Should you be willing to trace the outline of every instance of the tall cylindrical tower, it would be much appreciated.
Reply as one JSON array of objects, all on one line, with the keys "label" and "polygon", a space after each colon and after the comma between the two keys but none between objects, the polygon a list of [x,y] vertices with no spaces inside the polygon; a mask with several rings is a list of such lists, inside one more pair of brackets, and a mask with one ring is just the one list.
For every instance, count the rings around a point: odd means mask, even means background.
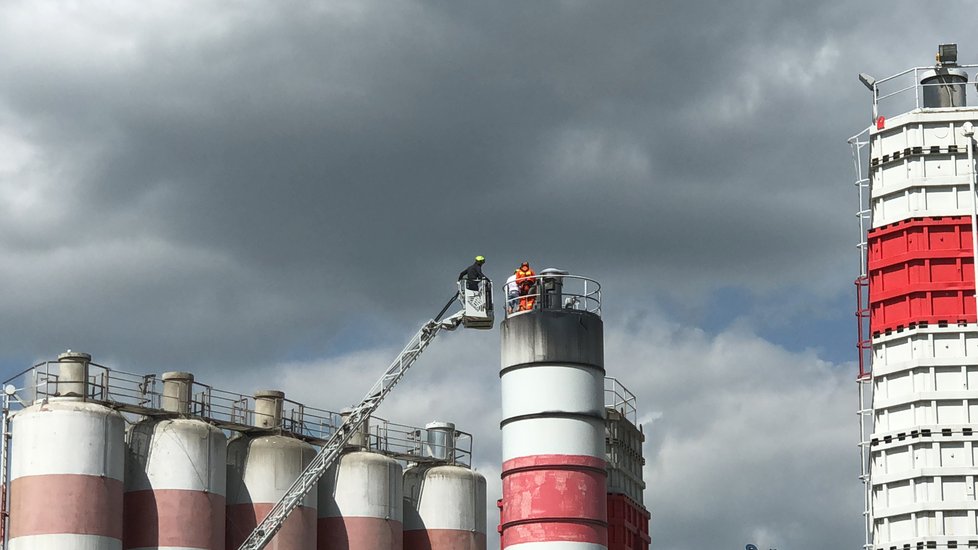
[{"label": "tall cylindrical tower", "polygon": [[604,550],[608,545],[606,490],[603,325],[592,292],[569,292],[569,286],[580,279],[559,274],[538,276],[528,293],[537,295],[532,309],[511,314],[502,324],[502,419],[501,423],[503,454],[500,528],[503,548],[551,550]]},{"label": "tall cylindrical tower", "polygon": [[[236,550],[272,509],[315,456],[315,449],[303,441],[271,432],[267,435],[238,435],[228,443],[227,460],[227,527],[226,550]],[[266,550],[316,550],[317,493],[311,491],[304,499],[301,505],[291,513],[283,526],[267,546]],[[257,427],[272,430],[280,426],[284,392],[269,390],[256,393],[255,423]]]},{"label": "tall cylindrical tower", "polygon": [[942,548],[969,547],[978,536],[975,489],[978,470],[978,331],[975,324],[974,195],[973,141],[968,122],[978,119],[978,108],[964,106],[966,73],[956,62],[956,48],[943,45],[937,67],[921,67],[878,81],[864,74],[859,78],[874,91],[874,125],[851,141],[858,153],[869,150],[859,183],[861,193],[860,217],[865,229],[863,276],[856,282],[869,293],[858,306],[862,327],[869,327],[861,339],[860,388],[872,387],[871,405],[861,392],[860,413],[871,427],[862,442],[866,486],[867,548]]},{"label": "tall cylindrical tower", "polygon": [[[128,453],[126,458],[124,550],[174,548],[201,550],[223,550],[225,546],[225,503],[227,439],[221,429],[202,421],[186,418],[147,418],[134,425],[129,432]],[[190,373],[169,372],[163,374],[164,386],[163,409],[175,415],[187,415],[189,399],[193,377]]]},{"label": "tall cylindrical tower", "polygon": [[123,418],[120,414],[100,405],[86,402],[90,355],[68,352],[59,356],[58,396],[40,400],[33,405],[15,414],[12,421],[12,440],[11,469],[10,546],[11,550],[47,550],[55,548],[76,548],[90,550],[119,550],[123,536],[123,489],[125,451]]}]

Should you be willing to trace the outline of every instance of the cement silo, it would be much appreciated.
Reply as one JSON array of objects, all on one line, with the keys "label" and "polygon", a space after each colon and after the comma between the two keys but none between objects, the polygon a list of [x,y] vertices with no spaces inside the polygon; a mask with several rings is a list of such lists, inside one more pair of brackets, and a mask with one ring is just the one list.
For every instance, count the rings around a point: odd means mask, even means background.
[{"label": "cement silo", "polygon": [[404,550],[486,550],[486,479],[480,474],[470,469],[452,465],[429,466],[419,465],[408,469],[404,475],[405,508],[404,513]]},{"label": "cement silo", "polygon": [[555,270],[545,270],[523,289],[523,293],[534,296],[532,308],[511,313],[502,325],[502,437],[503,455],[500,530],[503,547],[545,549],[606,550],[608,543],[606,486],[603,327],[598,283]]},{"label": "cement silo", "polygon": [[[158,418],[150,417],[134,425],[129,432],[128,451],[126,459],[124,545],[126,549],[146,549],[179,548],[183,550],[223,550],[225,546],[225,512],[227,439],[221,430],[203,421],[185,418]],[[164,410],[175,415],[188,415],[193,376],[188,373],[171,372],[163,374],[164,386],[162,405]]]},{"label": "cement silo", "polygon": [[120,414],[100,405],[86,402],[88,391],[88,369],[91,358],[88,354],[68,352],[60,355],[56,364],[48,364],[45,368],[57,367],[59,374],[48,373],[47,380],[58,379],[56,396],[39,399],[31,406],[16,413],[12,418],[11,486],[9,549],[14,550],[49,550],[53,549],[118,550],[122,547],[125,443],[123,418]]},{"label": "cement silo", "polygon": [[[244,434],[232,438],[228,445],[227,498],[227,530],[226,549],[236,550],[285,493],[315,456],[315,448],[301,440],[274,433],[281,424],[281,415],[284,393],[277,391],[263,391],[255,394],[255,426],[269,431],[266,435]],[[316,550],[317,494],[311,491],[267,546],[266,550]]]},{"label": "cement silo", "polygon": [[401,483],[402,469],[399,463],[395,460],[373,452],[353,451],[340,456],[338,463],[328,470],[319,483],[318,550],[402,550],[402,490]]}]

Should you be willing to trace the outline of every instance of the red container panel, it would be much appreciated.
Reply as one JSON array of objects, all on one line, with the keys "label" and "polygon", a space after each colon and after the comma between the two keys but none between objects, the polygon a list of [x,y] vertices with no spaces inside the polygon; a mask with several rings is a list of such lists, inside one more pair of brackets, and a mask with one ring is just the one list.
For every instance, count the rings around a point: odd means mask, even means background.
[{"label": "red container panel", "polygon": [[640,504],[623,494],[608,494],[607,498],[608,514],[608,550],[648,550],[651,542],[649,531],[650,513]]},{"label": "red container panel", "polygon": [[873,334],[921,323],[949,323],[976,322],[974,294],[974,261],[972,250],[971,222],[969,217],[943,217],[939,218],[915,218],[871,230],[868,236],[869,297],[871,330]]}]

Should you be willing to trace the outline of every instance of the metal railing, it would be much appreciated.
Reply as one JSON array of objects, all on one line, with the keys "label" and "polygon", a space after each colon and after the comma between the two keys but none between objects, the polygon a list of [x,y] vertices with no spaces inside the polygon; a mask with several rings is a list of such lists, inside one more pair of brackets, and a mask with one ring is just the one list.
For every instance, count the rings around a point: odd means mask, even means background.
[{"label": "metal railing", "polygon": [[472,460],[472,437],[469,433],[455,430],[451,441],[430,437],[429,429],[395,423],[378,417],[371,417],[368,432],[368,449],[389,456],[409,462],[444,462],[449,464],[470,467]]},{"label": "metal railing", "polygon": [[[145,416],[171,416],[175,414],[162,409],[163,379],[155,374],[140,375],[112,369],[98,363],[89,363],[89,371],[86,400],[120,411]],[[448,456],[452,464],[471,465],[472,439],[470,434],[456,430],[453,450],[432,448],[426,429],[394,423],[379,417],[372,417],[369,449],[408,461],[433,462],[440,456]],[[194,380],[191,387],[187,416],[198,418],[226,430],[242,432],[269,431],[255,426],[255,400],[253,396],[222,390]],[[312,407],[284,398],[280,425],[276,430],[305,440],[315,445],[322,444],[342,425],[343,415],[339,412]],[[13,386],[14,392],[5,396],[10,414],[37,402],[58,398],[59,361],[45,361],[32,366],[4,382],[4,386]]]},{"label": "metal railing", "polygon": [[[938,82],[924,84],[920,82],[925,73],[935,71],[935,66],[909,68],[894,75],[876,80],[874,84],[873,118],[874,122],[880,115],[888,118],[902,113],[924,108],[923,98],[928,89],[941,88],[946,89],[950,86],[963,85],[967,88],[971,88],[971,94],[975,93],[975,86],[978,81],[978,75],[969,75],[969,79],[965,84]],[[948,69],[973,69],[978,68],[976,64],[944,66]],[[963,106],[978,107],[978,96],[974,96]]]},{"label": "metal railing", "polygon": [[604,384],[605,406],[615,410],[620,413],[633,424],[637,426],[637,401],[635,395],[615,378],[611,377],[605,377]]},{"label": "metal railing", "polygon": [[544,309],[559,309],[583,311],[601,315],[601,286],[596,280],[586,277],[559,272],[546,273],[544,272],[531,277],[519,278],[514,282],[504,285],[503,292],[507,317],[530,311]]}]

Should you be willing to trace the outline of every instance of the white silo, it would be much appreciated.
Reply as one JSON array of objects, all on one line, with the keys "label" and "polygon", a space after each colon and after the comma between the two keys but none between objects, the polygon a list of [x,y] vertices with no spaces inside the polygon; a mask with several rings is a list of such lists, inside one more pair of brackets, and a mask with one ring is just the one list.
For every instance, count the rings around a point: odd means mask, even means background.
[{"label": "white silo", "polygon": [[438,465],[416,465],[406,470],[404,476],[404,550],[486,550],[486,480],[480,473],[453,464],[456,458],[456,433],[454,423],[434,422],[425,426],[426,442],[425,455],[444,462]]},{"label": "white silo", "polygon": [[67,548],[85,550],[119,550],[122,546],[125,443],[123,418],[118,413],[100,405],[86,402],[89,364],[92,358],[87,354],[67,352],[58,357],[59,379],[57,396],[39,400],[13,416],[12,425],[9,549],[14,550],[47,550]]},{"label": "white silo", "polygon": [[403,502],[401,480],[402,468],[397,461],[374,452],[353,451],[342,455],[337,463],[327,471],[319,483],[318,550],[402,550],[402,510]]},{"label": "white silo", "polygon": [[[227,548],[237,549],[242,543],[281,498],[315,456],[315,449],[309,444],[297,439],[271,433],[267,435],[243,434],[232,438],[228,445],[227,464]],[[310,492],[267,546],[266,550],[316,550],[317,493]],[[284,392],[270,390],[256,393],[255,425],[271,431],[280,427]]]},{"label": "white silo", "polygon": [[[179,548],[183,550],[223,550],[225,546],[225,504],[227,439],[221,430],[203,421],[185,418],[147,418],[130,429],[126,456],[124,547],[128,549],[148,549]],[[188,415],[193,376],[189,373],[170,372],[163,374],[164,386],[163,409],[176,415]]]}]

